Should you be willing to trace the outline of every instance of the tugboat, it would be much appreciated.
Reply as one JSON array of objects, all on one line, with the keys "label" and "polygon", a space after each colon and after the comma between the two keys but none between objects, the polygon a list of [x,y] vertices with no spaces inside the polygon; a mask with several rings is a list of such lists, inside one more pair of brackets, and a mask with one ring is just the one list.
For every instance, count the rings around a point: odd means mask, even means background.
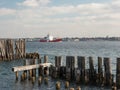
[{"label": "tugboat", "polygon": [[40,42],[61,42],[63,40],[60,38],[55,38],[52,36],[48,34],[47,36],[40,40]]}]

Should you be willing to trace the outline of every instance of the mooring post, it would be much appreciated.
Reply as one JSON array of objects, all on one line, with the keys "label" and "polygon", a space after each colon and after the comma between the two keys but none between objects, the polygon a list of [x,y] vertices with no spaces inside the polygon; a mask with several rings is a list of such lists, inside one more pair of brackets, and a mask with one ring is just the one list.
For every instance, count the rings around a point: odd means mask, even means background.
[{"label": "mooring post", "polygon": [[81,90],[80,86],[79,86],[75,89],[77,90]]},{"label": "mooring post", "polygon": [[89,83],[93,84],[97,83],[95,82],[96,80],[94,70],[95,72],[94,68],[93,59],[92,57],[89,57],[89,78],[91,82]]},{"label": "mooring post", "polygon": [[40,76],[44,76],[44,67],[43,66],[39,66],[39,70],[38,68],[39,72],[38,73],[39,75]]},{"label": "mooring post", "polygon": [[42,82],[42,76],[39,76],[38,80],[38,84],[39,86]]},{"label": "mooring post", "polygon": [[60,78],[65,79],[66,77],[66,67],[65,66],[61,66],[60,69]]},{"label": "mooring post", "polygon": [[44,58],[44,63],[48,63],[48,56],[45,55]]},{"label": "mooring post", "polygon": [[76,83],[79,84],[80,82],[80,75],[81,73],[79,69],[76,69],[76,77],[75,75],[76,79]]},{"label": "mooring post", "polygon": [[56,90],[60,90],[61,86],[59,81],[57,82],[56,83]]},{"label": "mooring post", "polygon": [[65,81],[65,88],[68,89],[69,87],[69,81]]},{"label": "mooring post", "polygon": [[32,78],[32,70],[33,69],[29,70],[29,80],[33,79]]},{"label": "mooring post", "polygon": [[110,86],[112,85],[112,74],[110,73],[112,73],[111,69],[110,60],[109,58],[104,58],[104,64],[105,70],[104,75],[105,73],[104,77],[105,75],[105,85]]},{"label": "mooring post", "polygon": [[[71,80],[75,80],[75,75],[74,71],[75,67],[75,57],[73,56],[66,56],[66,69],[70,68],[70,73],[72,74],[68,76],[72,76],[70,78]],[[66,77],[67,77],[67,76],[66,75]]]},{"label": "mooring post", "polygon": [[85,57],[81,56],[79,56],[77,57],[78,63],[78,69],[79,69],[81,73],[80,80],[82,84],[84,83],[85,85]]},{"label": "mooring post", "polygon": [[18,71],[15,72],[16,76],[16,82],[18,79]]},{"label": "mooring post", "polygon": [[98,57],[98,84],[100,85],[104,82],[102,81],[103,75],[102,62],[102,58],[100,57]]},{"label": "mooring post", "polygon": [[120,58],[117,58],[117,62],[116,65],[117,63],[116,70],[116,81],[117,89],[120,89]]},{"label": "mooring post", "polygon": [[49,67],[45,67],[44,70],[44,75],[47,76],[49,75]]},{"label": "mooring post", "polygon": [[26,70],[22,73],[24,74],[24,78],[27,79],[27,70]]},{"label": "mooring post", "polygon": [[71,81],[71,68],[66,67],[66,79],[67,81]]},{"label": "mooring post", "polygon": [[[33,69],[33,75],[36,79],[36,69]],[[34,66],[36,63],[37,58],[36,60],[34,57],[33,62]]]},{"label": "mooring post", "polygon": [[60,67],[61,65],[61,56],[55,56],[55,67]]}]

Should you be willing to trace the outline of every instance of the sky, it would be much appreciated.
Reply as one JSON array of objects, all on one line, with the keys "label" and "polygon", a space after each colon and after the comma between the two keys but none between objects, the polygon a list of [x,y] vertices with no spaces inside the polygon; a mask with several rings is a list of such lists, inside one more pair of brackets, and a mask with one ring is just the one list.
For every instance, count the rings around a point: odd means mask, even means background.
[{"label": "sky", "polygon": [[103,37],[108,36],[112,37],[113,36],[120,37],[120,0],[0,0],[0,38],[24,38],[43,37],[47,35],[48,33],[56,37]]}]

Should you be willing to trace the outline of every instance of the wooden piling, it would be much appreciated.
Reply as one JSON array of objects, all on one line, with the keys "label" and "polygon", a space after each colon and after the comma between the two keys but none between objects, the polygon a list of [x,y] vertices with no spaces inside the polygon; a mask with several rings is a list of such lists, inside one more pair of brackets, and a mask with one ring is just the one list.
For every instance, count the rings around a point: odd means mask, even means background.
[{"label": "wooden piling", "polygon": [[77,57],[78,63],[78,69],[79,69],[81,73],[80,80],[82,84],[84,83],[85,85],[85,57],[81,56],[79,56]]},{"label": "wooden piling", "polygon": [[79,84],[80,82],[80,77],[81,73],[79,69],[76,69],[76,77],[75,75],[76,79],[76,83]]},{"label": "wooden piling", "polygon": [[71,68],[73,68],[74,70],[75,64],[75,57],[73,56],[66,56],[66,67]]},{"label": "wooden piling", "polygon": [[98,79],[98,85],[102,85],[103,83],[103,79],[102,81],[103,75],[103,71],[102,62],[102,58],[100,57],[98,57],[98,76],[97,81]]},{"label": "wooden piling", "polygon": [[48,63],[48,56],[45,55],[44,58],[44,63]]},{"label": "wooden piling", "polygon": [[47,76],[49,75],[49,67],[45,67],[44,70],[44,75]]},{"label": "wooden piling", "polygon": [[56,67],[60,67],[61,65],[61,56],[55,56],[55,65]]},{"label": "wooden piling", "polygon": [[39,76],[38,83],[39,86],[42,82],[42,76]]},{"label": "wooden piling", "polygon": [[32,70],[33,69],[29,70],[29,80],[33,79],[32,78]]},{"label": "wooden piling", "polygon": [[61,86],[59,80],[56,84],[56,90],[60,90]]},{"label": "wooden piling", "polygon": [[18,72],[17,71],[15,72],[16,76],[16,82],[18,79]]},{"label": "wooden piling", "polygon": [[104,64],[105,70],[104,75],[105,73],[104,77],[105,75],[105,85],[110,86],[112,85],[112,76],[111,71],[112,73],[111,69],[110,60],[109,58],[104,58]]},{"label": "wooden piling", "polygon": [[66,66],[66,79],[67,81],[71,81],[71,68],[67,68]]},{"label": "wooden piling", "polygon": [[94,68],[93,59],[92,57],[89,57],[89,76],[90,84],[96,84],[95,80],[96,82],[96,77],[95,79],[96,76],[94,72],[95,72]]},{"label": "wooden piling", "polygon": [[26,70],[23,72],[25,80],[27,79],[27,70]]},{"label": "wooden piling", "polygon": [[75,89],[77,90],[81,90],[80,86],[79,86]]},{"label": "wooden piling", "polygon": [[117,89],[120,89],[120,58],[117,58],[116,69],[116,81]]},{"label": "wooden piling", "polygon": [[75,65],[75,57],[73,56],[66,56],[66,71],[69,67],[70,69],[70,74],[71,72],[70,77],[71,75],[70,79],[72,80],[75,80],[75,75],[74,71]]},{"label": "wooden piling", "polygon": [[61,66],[60,69],[60,78],[62,79],[66,79],[66,67],[65,66]]},{"label": "wooden piling", "polygon": [[35,83],[36,77],[32,77],[32,84],[34,84]]},{"label": "wooden piling", "polygon": [[47,86],[48,84],[48,77],[45,77],[44,80],[44,82]]},{"label": "wooden piling", "polygon": [[66,81],[65,83],[65,87],[66,89],[69,88],[69,81]]}]

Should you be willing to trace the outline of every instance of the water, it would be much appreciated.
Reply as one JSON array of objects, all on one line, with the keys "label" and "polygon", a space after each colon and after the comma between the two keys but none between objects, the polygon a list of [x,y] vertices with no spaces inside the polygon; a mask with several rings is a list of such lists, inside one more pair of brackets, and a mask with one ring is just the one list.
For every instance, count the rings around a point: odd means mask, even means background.
[{"label": "water", "polygon": [[[27,42],[26,45],[27,48],[26,49],[27,52],[39,52],[41,55],[42,58],[44,54],[49,56],[49,61],[53,63],[54,63],[54,56],[60,55],[64,57],[65,55],[82,56],[86,56],[86,60],[88,60],[89,55],[90,56],[94,57],[94,61],[95,65],[97,62],[97,58],[98,56],[103,57],[110,57],[111,60],[112,72],[114,75],[116,71],[115,72],[116,57],[120,57],[120,51],[119,46],[120,48],[120,42],[118,41],[83,41],[79,42],[70,42],[50,43],[32,42]],[[0,62],[0,90],[55,90],[55,84],[57,80],[51,80],[53,79],[49,78],[49,85],[45,85],[43,82],[41,86],[38,86],[37,81],[36,82],[33,86],[30,81],[20,82],[20,76],[22,72],[19,72],[19,80],[17,83],[15,80],[15,75],[11,70],[12,67],[17,66],[23,65],[23,60],[12,60],[14,61],[6,62]],[[107,88],[92,87],[86,86],[81,86],[82,88],[82,90],[99,90],[103,89],[107,90]],[[61,90],[64,90],[64,82],[62,80],[58,80],[61,81]],[[71,87],[76,87],[76,84],[71,83]],[[64,61],[64,58],[63,58],[63,62]],[[64,62],[63,63],[64,64],[65,64]]]}]

